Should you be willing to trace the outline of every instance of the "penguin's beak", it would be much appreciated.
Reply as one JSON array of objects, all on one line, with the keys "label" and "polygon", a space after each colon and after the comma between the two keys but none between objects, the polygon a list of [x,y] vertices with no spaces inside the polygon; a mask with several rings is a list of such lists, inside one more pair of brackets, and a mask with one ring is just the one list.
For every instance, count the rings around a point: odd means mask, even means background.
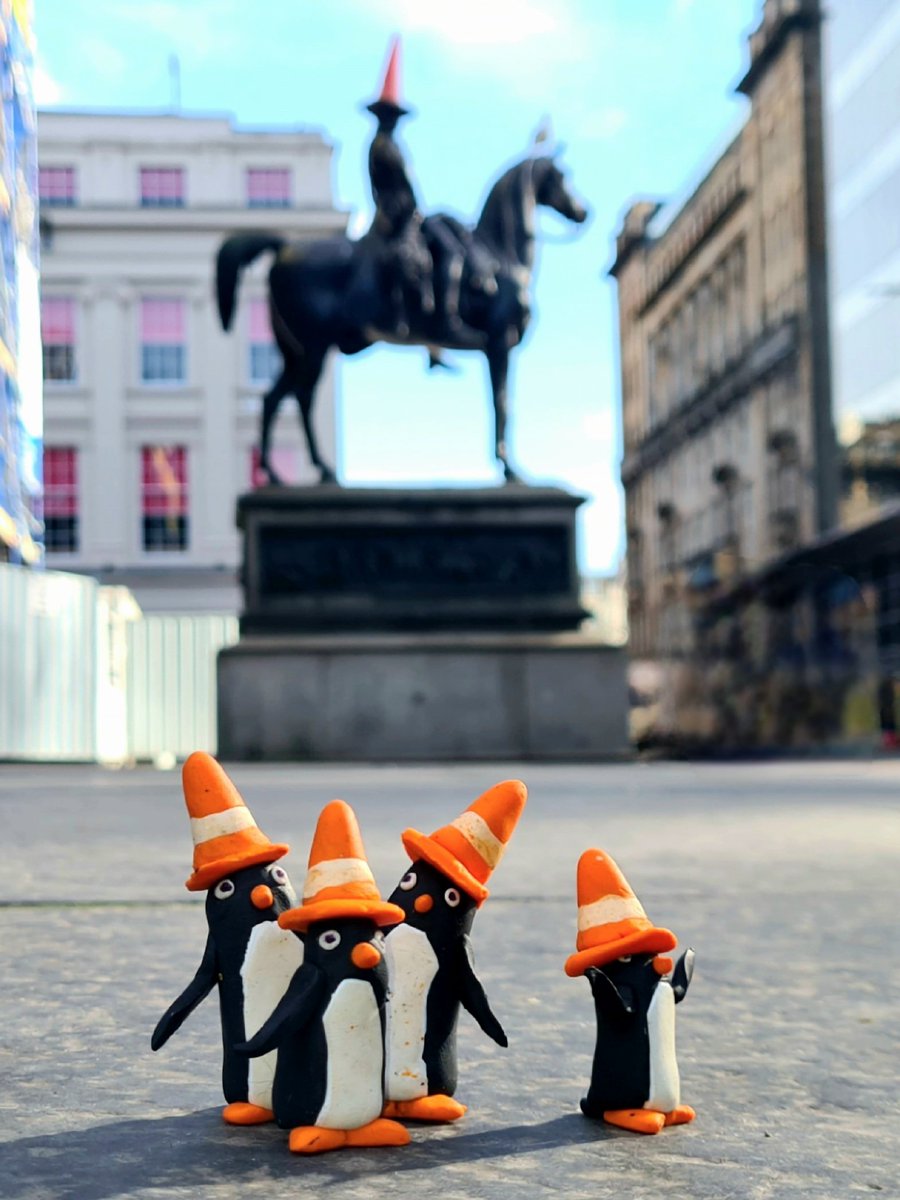
[{"label": "penguin's beak", "polygon": [[371,969],[378,965],[382,957],[380,951],[370,942],[365,942],[355,945],[351,953],[351,959],[354,965],[360,969]]},{"label": "penguin's beak", "polygon": [[257,909],[264,910],[271,907],[274,903],[274,897],[270,888],[266,885],[258,885],[252,889],[250,896],[251,902]]},{"label": "penguin's beak", "polygon": [[670,957],[658,955],[652,960],[653,969],[662,977],[670,973],[673,968],[673,961]]},{"label": "penguin's beak", "polygon": [[414,906],[415,911],[421,914],[428,913],[433,907],[434,902],[432,897],[428,894],[422,894],[415,899]]}]

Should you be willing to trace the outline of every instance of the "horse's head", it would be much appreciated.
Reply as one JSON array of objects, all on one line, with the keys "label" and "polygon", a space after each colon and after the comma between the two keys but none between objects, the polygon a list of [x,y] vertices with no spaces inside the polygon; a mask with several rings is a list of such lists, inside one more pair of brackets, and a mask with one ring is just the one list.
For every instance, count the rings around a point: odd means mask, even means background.
[{"label": "horse's head", "polygon": [[534,161],[534,170],[533,181],[535,202],[540,206],[551,208],[565,218],[577,224],[583,223],[589,214],[585,206],[577,200],[567,187],[564,173],[552,157],[540,157]]}]

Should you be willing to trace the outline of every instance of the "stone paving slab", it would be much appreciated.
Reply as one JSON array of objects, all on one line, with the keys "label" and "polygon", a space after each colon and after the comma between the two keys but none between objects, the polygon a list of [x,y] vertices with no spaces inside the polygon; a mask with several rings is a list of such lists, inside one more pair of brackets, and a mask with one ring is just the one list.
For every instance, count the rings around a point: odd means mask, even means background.
[{"label": "stone paving slab", "polygon": [[[303,1196],[380,1197],[613,1197],[820,1198],[900,1194],[896,922],[900,849],[899,770],[889,764],[806,764],[717,767],[677,765],[577,767],[235,768],[234,776],[264,830],[295,847],[286,864],[298,885],[316,813],[335,794],[355,804],[377,879],[389,891],[404,868],[397,833],[409,822],[427,830],[444,823],[490,782],[518,773],[530,784],[529,806],[473,932],[480,974],[511,1042],[508,1052],[495,1047],[464,1013],[460,1025],[461,1098],[472,1108],[456,1127],[414,1129],[410,1147],[299,1159],[289,1154],[281,1130],[227,1128],[220,1119],[218,1010],[209,999],[159,1054],[149,1052],[149,1031],[197,966],[205,937],[203,909],[182,888],[190,863],[190,841],[177,773],[0,768],[0,820],[7,847],[0,886],[0,1196],[26,1200],[78,1200]],[[683,1096],[699,1113],[695,1123],[646,1139],[586,1121],[578,1112],[593,1049],[593,1007],[587,983],[564,976],[561,964],[575,943],[574,863],[591,843],[612,851],[652,916],[697,949],[697,973],[677,1021]]]}]

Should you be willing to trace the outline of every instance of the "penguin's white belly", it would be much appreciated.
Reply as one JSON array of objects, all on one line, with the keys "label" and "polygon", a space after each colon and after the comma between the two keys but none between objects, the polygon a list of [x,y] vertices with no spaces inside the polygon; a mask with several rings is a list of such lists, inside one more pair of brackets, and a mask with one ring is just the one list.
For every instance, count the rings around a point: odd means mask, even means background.
[{"label": "penguin's white belly", "polygon": [[[292,931],[281,929],[275,921],[265,921],[252,929],[241,971],[244,1000],[243,1012],[246,1039],[253,1037],[272,1013],[284,994],[292,977],[303,961],[303,944]],[[248,1101],[267,1109],[272,1109],[272,1091],[277,1055],[277,1050],[263,1056],[249,1059]]]},{"label": "penguin's white belly", "polygon": [[643,1107],[668,1114],[680,1104],[680,1085],[675,1046],[675,1005],[674,994],[668,981],[661,981],[655,991],[648,1010],[647,1018],[650,1058],[650,1075],[649,1096]]},{"label": "penguin's white belly", "polygon": [[421,930],[403,924],[396,927],[386,939],[386,958],[389,976],[386,1034],[386,1092],[389,1100],[408,1101],[428,1094],[427,1072],[423,1056],[427,1019],[427,1003],[430,986],[438,970],[438,960],[427,937]]},{"label": "penguin's white belly", "polygon": [[384,1058],[381,1020],[374,990],[370,983],[357,979],[348,979],[341,982],[335,990],[322,1017],[326,1043],[326,1094],[315,1124],[326,1128],[341,1129],[356,1129],[380,1116],[383,1106],[383,1072]]}]

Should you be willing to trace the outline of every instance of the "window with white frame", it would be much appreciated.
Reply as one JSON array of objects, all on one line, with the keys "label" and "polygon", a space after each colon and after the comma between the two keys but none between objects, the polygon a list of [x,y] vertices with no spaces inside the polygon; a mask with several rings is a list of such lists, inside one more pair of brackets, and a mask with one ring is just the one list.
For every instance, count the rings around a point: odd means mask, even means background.
[{"label": "window with white frame", "polygon": [[48,553],[71,553],[79,550],[79,502],[77,449],[70,447],[58,447],[46,446],[43,453],[44,544]]},{"label": "window with white frame", "polygon": [[249,307],[249,350],[248,373],[250,381],[254,383],[271,384],[282,371],[282,357],[274,340],[271,328],[268,303],[265,299],[253,298]]},{"label": "window with white frame", "polygon": [[185,173],[182,167],[140,167],[140,203],[142,207],[183,207],[185,202]]},{"label": "window with white frame", "polygon": [[145,551],[183,551],[189,546],[189,498],[187,449],[183,446],[157,446],[141,447],[141,488],[142,544]]},{"label": "window with white frame", "polygon": [[77,203],[77,176],[75,167],[67,165],[58,166],[48,165],[39,167],[39,178],[38,182],[39,198],[42,205],[56,207],[71,207]]},{"label": "window with white frame", "polygon": [[73,297],[43,296],[41,302],[41,329],[43,353],[43,373],[45,381],[52,383],[63,383],[74,382],[77,377],[76,346],[76,305]]},{"label": "window with white frame", "polygon": [[141,381],[145,383],[184,383],[186,379],[186,305],[184,299],[168,297],[143,297],[140,304]]},{"label": "window with white frame", "polygon": [[247,168],[246,173],[246,184],[247,206],[253,208],[262,208],[271,207],[278,208],[289,207],[291,203],[291,174],[289,168]]}]

